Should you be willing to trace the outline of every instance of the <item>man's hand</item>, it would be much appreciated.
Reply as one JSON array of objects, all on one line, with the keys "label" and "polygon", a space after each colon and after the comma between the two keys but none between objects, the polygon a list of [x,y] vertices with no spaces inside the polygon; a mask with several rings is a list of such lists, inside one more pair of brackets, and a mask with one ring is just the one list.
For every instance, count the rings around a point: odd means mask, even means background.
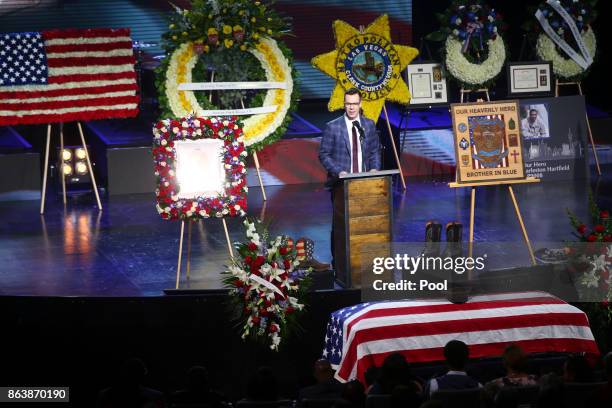
[{"label": "man's hand", "polygon": [[341,171],[339,174],[339,176],[344,176],[348,174],[346,171]]}]

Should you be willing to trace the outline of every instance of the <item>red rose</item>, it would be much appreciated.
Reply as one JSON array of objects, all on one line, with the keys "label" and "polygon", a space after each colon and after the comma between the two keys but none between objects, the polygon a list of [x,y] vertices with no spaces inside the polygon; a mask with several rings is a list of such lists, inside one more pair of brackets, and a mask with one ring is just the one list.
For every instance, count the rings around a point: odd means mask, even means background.
[{"label": "red rose", "polygon": [[284,267],[285,269],[289,269],[291,265],[291,262],[287,259],[285,259],[284,262]]},{"label": "red rose", "polygon": [[592,234],[588,236],[587,239],[588,242],[595,242],[597,240],[597,236]]},{"label": "red rose", "polygon": [[582,224],[581,224],[576,228],[577,230],[577,232],[583,235],[586,231],[587,230],[586,225]]},{"label": "red rose", "polygon": [[595,232],[600,233],[604,232],[605,230],[605,226],[600,224],[599,224],[594,227]]},{"label": "red rose", "polygon": [[253,316],[252,319],[252,321],[254,325],[258,325],[260,321],[260,318],[257,316]]},{"label": "red rose", "polygon": [[606,281],[609,279],[610,273],[608,270],[605,270],[600,273],[601,280],[602,278],[605,282]]},{"label": "red rose", "polygon": [[241,287],[245,285],[244,284],[240,279],[235,279],[234,281],[234,285],[237,287]]},{"label": "red rose", "polygon": [[253,259],[249,256],[246,256],[244,260],[245,263],[247,264],[251,264],[252,260]]},{"label": "red rose", "polygon": [[603,309],[608,309],[609,307],[609,301],[607,300],[602,300],[604,301],[600,302],[600,307]]},{"label": "red rose", "polygon": [[603,241],[606,242],[611,242],[612,240],[612,235],[607,234],[603,236]]},{"label": "red rose", "polygon": [[254,242],[250,242],[248,245],[248,249],[251,250],[256,250],[258,248],[256,244]]},{"label": "red rose", "polygon": [[272,324],[269,329],[270,332],[274,333],[278,331],[278,326],[276,324]]},{"label": "red rose", "polygon": [[284,246],[279,249],[279,253],[282,255],[286,255],[288,253],[288,249]]},{"label": "red rose", "polygon": [[609,212],[606,210],[602,210],[604,211],[600,211],[599,217],[602,219],[608,219],[609,217]]},{"label": "red rose", "polygon": [[290,314],[294,312],[294,308],[292,306],[288,306],[285,311],[287,313],[285,314]]}]

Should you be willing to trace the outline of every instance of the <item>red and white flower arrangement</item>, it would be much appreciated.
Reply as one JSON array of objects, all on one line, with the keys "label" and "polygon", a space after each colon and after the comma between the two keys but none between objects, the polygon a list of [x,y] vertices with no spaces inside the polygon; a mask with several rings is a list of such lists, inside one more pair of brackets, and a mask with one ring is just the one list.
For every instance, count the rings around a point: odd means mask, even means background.
[{"label": "red and white flower arrangement", "polygon": [[[197,117],[189,115],[181,119],[166,119],[158,122],[153,128],[154,142],[152,151],[155,164],[155,174],[157,178],[157,186],[156,191],[157,203],[156,208],[163,219],[174,220],[200,219],[213,217],[236,216],[245,216],[247,207],[246,194],[248,190],[246,183],[246,160],[247,152],[244,145],[243,138],[242,123],[235,117]],[[224,141],[224,148],[222,160],[226,171],[225,192],[215,197],[198,197],[191,199],[178,198],[180,187],[177,181],[175,161],[176,155],[175,142],[183,140],[196,140],[205,138],[220,139]]]},{"label": "red and white flower arrangement", "polygon": [[228,268],[224,282],[230,291],[237,320],[240,322],[243,340],[249,338],[265,343],[271,350],[277,351],[281,342],[295,327],[300,312],[304,310],[305,304],[303,300],[309,283],[308,271],[299,269],[299,263],[296,259],[296,251],[288,238],[280,236],[270,240],[268,231],[259,220],[245,219],[243,223],[246,229],[247,241],[237,245],[239,255]]}]

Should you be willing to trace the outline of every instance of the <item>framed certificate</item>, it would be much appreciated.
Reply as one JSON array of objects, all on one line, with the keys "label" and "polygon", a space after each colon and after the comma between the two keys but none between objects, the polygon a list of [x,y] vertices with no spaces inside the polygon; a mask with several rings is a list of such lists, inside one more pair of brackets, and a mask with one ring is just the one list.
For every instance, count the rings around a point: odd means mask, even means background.
[{"label": "framed certificate", "polygon": [[552,62],[511,62],[507,64],[508,90],[508,96],[514,97],[529,96],[548,96],[552,95],[553,88],[552,83]]},{"label": "framed certificate", "polygon": [[435,62],[422,62],[413,64],[407,66],[407,82],[411,95],[410,105],[427,105],[444,104],[448,103],[447,90],[447,83],[446,76],[441,63]]}]

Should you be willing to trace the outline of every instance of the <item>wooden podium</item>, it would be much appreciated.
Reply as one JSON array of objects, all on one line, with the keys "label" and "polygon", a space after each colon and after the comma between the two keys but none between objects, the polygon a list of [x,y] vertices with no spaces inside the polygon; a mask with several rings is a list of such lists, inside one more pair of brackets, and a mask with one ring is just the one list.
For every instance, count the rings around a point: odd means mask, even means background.
[{"label": "wooden podium", "polygon": [[375,257],[390,257],[390,247],[392,236],[393,213],[392,208],[392,176],[399,174],[399,170],[356,173],[350,173],[340,177],[334,189],[333,241],[336,278],[340,284],[347,288],[361,288],[361,273],[364,265],[371,265],[371,260]]}]

